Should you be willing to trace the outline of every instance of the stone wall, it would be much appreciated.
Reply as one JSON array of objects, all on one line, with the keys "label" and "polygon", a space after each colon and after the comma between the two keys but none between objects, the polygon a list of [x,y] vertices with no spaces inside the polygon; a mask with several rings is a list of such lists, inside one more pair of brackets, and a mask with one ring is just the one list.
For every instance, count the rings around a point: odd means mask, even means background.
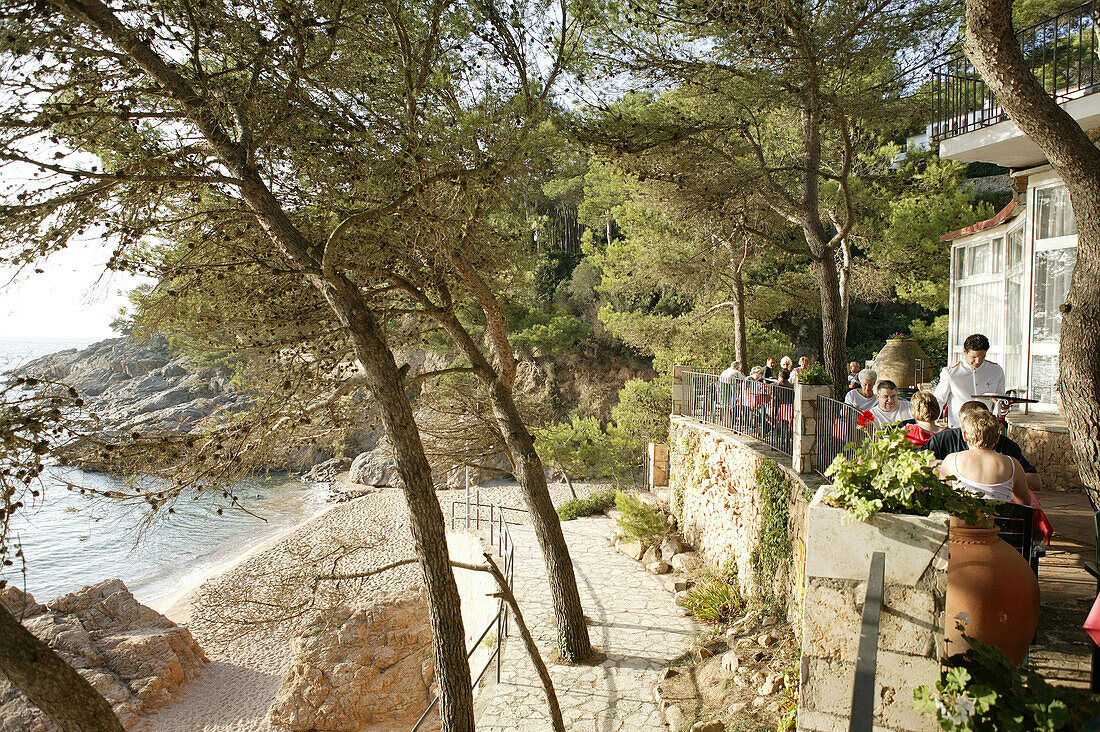
[{"label": "stone wall", "polygon": [[801,588],[798,568],[806,498],[820,483],[815,476],[801,476],[793,471],[788,457],[757,441],[729,430],[685,417],[672,416],[670,451],[670,479],[672,508],[685,539],[694,546],[713,570],[722,571],[735,564],[742,592],[749,594],[753,588],[751,556],[759,538],[762,500],[756,481],[757,470],[765,460],[772,460],[779,466],[790,489],[788,533],[791,545],[791,559],[780,577],[765,579],[775,583],[775,593],[788,599],[789,615],[797,616]]},{"label": "stone wall", "polygon": [[846,511],[822,505],[818,498],[807,508],[805,586],[798,729],[820,731],[847,730],[850,715],[857,653],[872,553],[885,552],[884,602],[880,618],[875,686],[875,728],[921,732],[939,729],[934,719],[915,710],[912,691],[923,684],[932,688],[939,677],[941,657],[944,651],[944,613],[948,551],[948,514],[941,513],[926,517],[879,514],[868,522],[854,521]]},{"label": "stone wall", "polygon": [[1065,491],[1082,489],[1083,485],[1079,474],[1075,455],[1070,440],[1068,429],[1063,424],[1055,424],[1053,420],[1035,421],[1022,417],[1021,422],[1008,424],[1006,435],[1019,444],[1024,455],[1037,469],[1043,480],[1045,490]]}]

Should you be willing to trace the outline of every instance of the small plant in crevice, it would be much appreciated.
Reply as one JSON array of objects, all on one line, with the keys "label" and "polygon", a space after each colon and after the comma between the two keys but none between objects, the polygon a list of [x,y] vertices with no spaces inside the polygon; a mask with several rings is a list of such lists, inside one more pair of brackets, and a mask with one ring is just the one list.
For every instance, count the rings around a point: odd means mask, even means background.
[{"label": "small plant in crevice", "polygon": [[623,534],[632,538],[649,542],[662,536],[668,532],[668,526],[664,514],[660,510],[642,502],[639,498],[631,494],[619,492],[615,497],[615,505],[622,515],[617,519],[620,530]]},{"label": "small plant in crevice", "polygon": [[580,517],[599,514],[615,505],[617,490],[612,488],[596,492],[585,498],[572,499],[564,503],[556,509],[559,517],[563,522]]},{"label": "small plant in crevice", "polygon": [[722,622],[740,613],[745,606],[737,587],[717,578],[706,578],[688,590],[680,601],[681,606],[698,619],[715,623]]}]

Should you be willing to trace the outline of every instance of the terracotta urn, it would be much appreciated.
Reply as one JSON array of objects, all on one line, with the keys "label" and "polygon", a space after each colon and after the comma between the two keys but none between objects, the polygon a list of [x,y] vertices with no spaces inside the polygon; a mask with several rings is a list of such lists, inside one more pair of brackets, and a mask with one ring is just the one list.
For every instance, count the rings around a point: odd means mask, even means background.
[{"label": "terracotta urn", "polygon": [[[962,634],[999,647],[1009,659],[1018,664],[1023,661],[1037,628],[1039,608],[1039,590],[1036,576],[1022,555],[997,536],[1000,529],[968,526],[952,517],[949,541],[949,557],[945,614],[947,655],[965,652],[970,646],[961,638]],[[967,622],[962,633],[957,628],[957,617],[964,612]]]},{"label": "terracotta urn", "polygon": [[[917,341],[909,338],[888,339],[875,358],[873,367],[877,373],[880,380],[884,379],[893,381],[900,388],[915,388],[920,380],[935,376],[928,369],[930,362],[927,356]],[[917,369],[918,359],[924,359],[925,373],[921,374]]]}]

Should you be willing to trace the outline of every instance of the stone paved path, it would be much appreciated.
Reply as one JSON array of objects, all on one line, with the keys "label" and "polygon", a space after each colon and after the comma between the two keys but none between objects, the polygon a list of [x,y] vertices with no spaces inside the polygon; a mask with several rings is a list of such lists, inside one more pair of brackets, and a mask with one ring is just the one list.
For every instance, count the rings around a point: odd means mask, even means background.
[{"label": "stone paved path", "polygon": [[[608,546],[609,518],[583,518],[563,523],[586,615],[591,619],[590,632],[593,644],[608,657],[598,666],[549,665],[567,729],[588,732],[645,732],[665,729],[662,716],[653,698],[653,688],[664,668],[687,649],[705,626],[682,616],[674,601],[671,576],[659,577],[646,573],[640,565]],[[550,729],[542,687],[514,626],[505,647],[501,684],[488,692],[493,694],[478,721],[477,729],[485,732],[540,731]],[[549,592],[543,560],[531,526],[514,526],[509,529],[516,544],[515,591],[526,619],[547,661],[555,640]]]}]

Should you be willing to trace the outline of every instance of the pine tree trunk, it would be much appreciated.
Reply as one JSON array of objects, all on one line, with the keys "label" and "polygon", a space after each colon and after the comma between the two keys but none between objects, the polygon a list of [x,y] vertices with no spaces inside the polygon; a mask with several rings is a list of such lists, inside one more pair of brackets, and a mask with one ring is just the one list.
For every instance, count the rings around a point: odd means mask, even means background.
[{"label": "pine tree trunk", "polygon": [[744,302],[744,286],[741,268],[736,266],[733,270],[733,282],[732,313],[735,356],[736,360],[741,362],[743,370],[747,370],[749,365],[747,346],[746,322]]},{"label": "pine tree trunk", "polygon": [[1036,143],[1067,186],[1078,231],[1077,259],[1066,300],[1062,307],[1059,365],[1064,410],[1081,478],[1095,505],[1100,505],[1100,151],[1073,118],[1058,106],[1033,75],[1013,33],[1010,0],[967,0],[966,51],[1000,104],[1023,133]]},{"label": "pine tree trunk", "polygon": [[109,703],[91,685],[48,646],[23,627],[4,606],[0,603],[0,672],[30,701],[49,717],[65,732],[124,732]]},{"label": "pine tree trunk", "polygon": [[458,588],[450,565],[443,514],[436,496],[430,469],[406,392],[403,378],[373,316],[363,304],[357,288],[344,278],[337,276],[316,283],[352,339],[356,356],[362,365],[372,397],[379,406],[386,433],[394,447],[397,470],[403,482],[417,557],[424,571],[433,637],[433,650],[440,692],[440,714],[445,732],[474,732],[473,699]]},{"label": "pine tree trunk", "polygon": [[511,456],[516,477],[522,488],[533,526],[546,562],[558,633],[558,650],[563,660],[570,662],[584,661],[592,655],[592,648],[571,560],[559,519],[550,497],[543,464],[534,447],[534,440],[523,421],[510,390],[497,378],[489,384],[490,397],[496,418]]},{"label": "pine tree trunk", "polygon": [[827,372],[837,387],[838,394],[847,382],[847,354],[846,347],[847,325],[847,307],[841,292],[839,274],[832,259],[827,258],[814,264],[819,283],[822,312],[822,348],[824,364]]}]

